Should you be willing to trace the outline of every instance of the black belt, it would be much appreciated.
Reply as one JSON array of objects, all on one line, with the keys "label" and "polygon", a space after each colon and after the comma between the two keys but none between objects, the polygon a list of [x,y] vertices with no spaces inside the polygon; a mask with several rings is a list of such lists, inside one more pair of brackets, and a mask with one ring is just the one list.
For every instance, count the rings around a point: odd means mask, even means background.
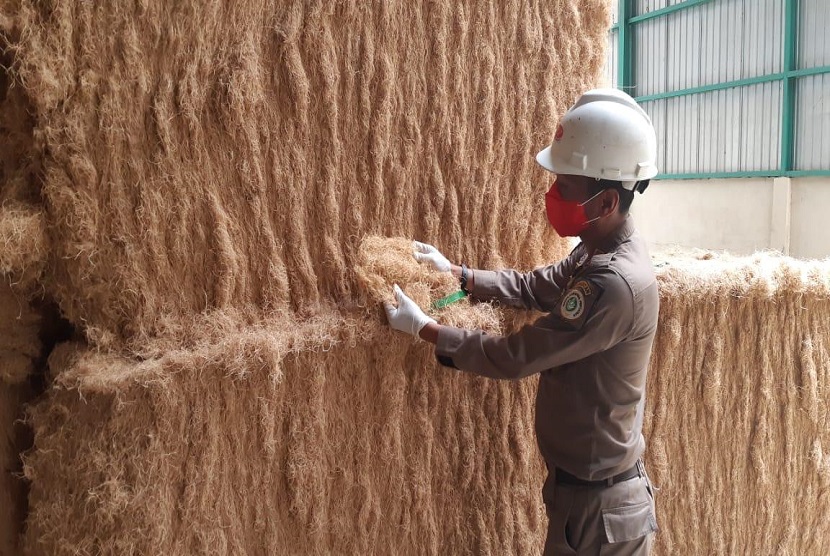
[{"label": "black belt", "polygon": [[556,483],[576,486],[599,487],[610,487],[617,483],[629,480],[636,477],[641,476],[640,465],[639,462],[631,468],[607,479],[590,481],[581,479],[561,469],[557,468],[555,472]]}]

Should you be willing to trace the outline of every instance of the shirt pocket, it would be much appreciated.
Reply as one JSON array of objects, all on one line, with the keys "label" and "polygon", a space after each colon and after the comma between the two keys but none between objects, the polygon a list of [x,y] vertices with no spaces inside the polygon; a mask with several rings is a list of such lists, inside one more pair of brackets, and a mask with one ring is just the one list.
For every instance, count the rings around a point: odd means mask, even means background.
[{"label": "shirt pocket", "polygon": [[654,509],[651,501],[646,501],[635,504],[601,510],[606,537],[608,543],[616,543],[634,540],[654,532],[658,530]]}]

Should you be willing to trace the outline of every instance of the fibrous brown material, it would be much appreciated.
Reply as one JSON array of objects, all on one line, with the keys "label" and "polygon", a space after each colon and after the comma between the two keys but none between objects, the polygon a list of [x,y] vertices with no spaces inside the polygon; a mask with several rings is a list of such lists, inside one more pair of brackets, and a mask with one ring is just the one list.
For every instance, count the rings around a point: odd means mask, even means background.
[{"label": "fibrous brown material", "polygon": [[609,12],[606,0],[534,2],[385,2],[377,5],[276,0],[226,3],[36,4],[25,1],[9,14],[16,28],[14,78],[26,93],[36,118],[37,151],[43,158],[41,191],[48,211],[54,264],[47,284],[69,320],[86,328],[92,342],[131,340],[133,346],[160,334],[159,321],[228,308],[257,316],[282,307],[308,315],[322,302],[354,298],[356,244],[367,234],[418,238],[441,245],[448,257],[476,266],[532,266],[550,259],[557,239],[544,223],[543,196],[547,179],[532,155],[549,141],[556,119],[581,92],[593,85],[603,62]]},{"label": "fibrous brown material", "polygon": [[20,453],[25,447],[22,434],[22,427],[18,421],[23,418],[23,404],[31,399],[32,393],[28,380],[41,353],[40,328],[40,316],[30,308],[27,298],[16,292],[6,283],[0,281],[0,556],[18,554],[18,537],[25,518],[26,494],[22,477]]},{"label": "fibrous brown material", "polygon": [[[595,80],[603,59],[609,12],[606,1],[383,3],[238,2],[38,3],[0,2],[0,40],[3,44],[0,122],[2,238],[49,240],[45,249],[29,247],[0,253],[2,265],[36,270],[38,283],[84,333],[89,345],[65,345],[51,355],[52,388],[31,411],[37,444],[26,460],[32,491],[25,544],[29,553],[537,553],[546,525],[538,492],[543,476],[532,433],[533,381],[511,384],[486,381],[436,368],[428,346],[386,329],[378,303],[397,280],[426,308],[444,282],[405,259],[406,244],[366,236],[403,237],[432,242],[453,260],[475,267],[529,267],[556,259],[563,248],[544,223],[542,196],[548,179],[531,157],[549,138],[558,115]],[[649,383],[648,458],[659,492],[661,553],[828,553],[828,326],[827,263],[803,264],[765,256],[755,260],[673,262],[661,271],[663,311]],[[498,308],[463,303],[435,316],[462,325],[510,322]],[[21,209],[36,233],[16,233]]]},{"label": "fibrous brown material", "polygon": [[[378,307],[394,280],[423,296],[422,304],[453,289],[454,282],[414,260],[409,240],[368,238],[360,248],[361,297],[372,302],[302,323],[283,313],[240,328],[236,317],[216,314],[189,327],[190,333],[175,336],[178,350],[159,339],[147,346],[142,361],[95,352],[75,344],[62,344],[49,359],[56,385],[31,414],[37,447],[26,460],[26,473],[33,486],[25,545],[30,553],[96,554],[101,553],[388,553],[407,554],[537,552],[546,521],[535,481],[542,471],[531,428],[535,380],[520,384],[496,383],[435,368],[430,347],[389,329]],[[469,321],[498,333],[501,322],[493,305],[463,303],[436,312],[437,318]]]},{"label": "fibrous brown material", "polygon": [[410,297],[417,301],[424,309],[428,309],[431,300],[435,300],[458,290],[459,282],[450,273],[433,271],[431,265],[419,263],[414,256],[414,241],[406,238],[385,238],[377,236],[363,238],[359,248],[355,272],[359,281],[372,301],[394,301],[389,285],[395,283],[407,291],[415,291]]},{"label": "fibrous brown material", "polygon": [[33,287],[42,274],[47,259],[48,241],[46,233],[45,219],[41,211],[34,208],[10,204],[0,208],[0,274],[20,291]]},{"label": "fibrous brown material", "polygon": [[181,352],[140,363],[65,346],[52,355],[59,385],[32,412],[37,448],[27,459],[26,472],[32,484],[26,546],[29,553],[68,554],[129,553],[405,554],[536,553],[546,524],[537,482],[542,467],[532,433],[533,380],[522,384],[497,383],[436,369],[428,345],[389,330],[382,322],[361,320],[360,328],[341,323],[321,342],[306,339],[325,328],[311,322],[306,330],[292,322],[272,330],[248,331],[210,348]]},{"label": "fibrous brown material", "polygon": [[[470,299],[464,298],[439,309],[433,305],[438,301],[459,291],[459,281],[449,273],[434,271],[430,265],[419,263],[413,256],[414,249],[412,240],[401,238],[386,238],[371,236],[364,239],[359,247],[355,271],[359,285],[369,306],[377,308],[384,302],[395,302],[391,284],[398,284],[410,298],[418,304],[427,314],[446,325],[481,329],[496,333],[502,332],[504,311],[499,311],[490,303],[471,304]],[[515,324],[517,317],[514,311],[510,311],[510,322]]]},{"label": "fibrous brown material", "polygon": [[13,63],[10,44],[12,32],[11,20],[3,12],[9,8],[5,2],[0,2],[0,275],[4,282],[12,283],[21,292],[30,290],[40,278],[47,259],[48,241],[46,230],[46,221],[40,201],[35,175],[39,169],[39,157],[35,144],[32,116],[22,86],[14,83],[8,72]]},{"label": "fibrous brown material", "polygon": [[0,379],[0,556],[13,556],[19,553],[19,538],[25,518],[26,494],[22,476],[20,456],[22,427],[18,421],[23,418],[22,405],[31,395],[27,384],[9,384]]},{"label": "fibrous brown material", "polygon": [[14,65],[12,41],[15,34],[13,22],[8,13],[12,11],[12,4],[0,0],[0,208],[6,208],[9,203],[20,203],[34,205],[40,203],[39,190],[36,184],[36,176],[40,170],[40,161],[42,153],[36,146],[33,113],[24,90],[19,83],[15,83],[9,72]]},{"label": "fibrous brown material", "polygon": [[830,262],[801,262],[771,254],[742,259],[708,256],[665,259],[660,271],[661,315],[650,371],[646,426],[651,477],[660,488],[657,499],[660,527],[657,543],[660,554],[826,554],[830,549],[830,435]]},{"label": "fibrous brown material", "polygon": [[[388,330],[370,283],[377,270],[365,267],[378,253],[359,252],[366,236],[403,237],[433,242],[454,261],[485,267],[538,265],[560,257],[564,245],[545,224],[542,197],[549,181],[532,157],[549,140],[558,117],[579,94],[593,85],[603,61],[609,12],[606,0],[338,3],[273,0],[232,2],[46,3],[0,0],[0,39],[4,53],[0,104],[1,156],[0,206],[41,217],[31,238],[48,238],[43,254],[27,247],[0,255],[42,265],[36,282],[86,338],[86,346],[65,346],[52,353],[49,377],[56,381],[31,414],[38,444],[27,460],[32,502],[25,543],[29,553],[340,553],[535,552],[545,523],[534,478],[540,470],[529,426],[533,386],[491,383],[432,371],[428,349]],[[498,329],[504,319],[493,306],[464,303],[440,311],[441,320]],[[407,290],[427,306],[440,280],[419,270]]]},{"label": "fibrous brown material", "polygon": [[[386,328],[379,314],[370,319],[359,309],[325,325],[284,322],[265,329],[241,331],[221,342],[140,362],[66,346],[53,355],[59,384],[33,412],[37,449],[26,462],[33,489],[26,546],[32,553],[164,552],[389,553],[536,553],[547,526],[539,492],[544,476],[532,430],[535,380],[511,383],[484,380],[436,366],[429,346]],[[826,385],[830,377],[830,263],[806,263],[765,255],[750,259],[672,259],[660,267],[661,319],[650,374],[646,424],[648,465],[659,490],[659,554],[767,553],[822,554],[830,548],[830,532],[824,516],[830,511]],[[403,253],[389,268],[408,264]],[[310,331],[324,331],[323,338],[307,339]],[[412,276],[413,282],[429,282],[429,275]]]},{"label": "fibrous brown material", "polygon": [[35,360],[40,356],[41,344],[38,335],[40,328],[40,315],[31,309],[27,298],[17,293],[8,285],[0,283],[0,381],[9,384],[17,384],[25,381],[34,369]]}]

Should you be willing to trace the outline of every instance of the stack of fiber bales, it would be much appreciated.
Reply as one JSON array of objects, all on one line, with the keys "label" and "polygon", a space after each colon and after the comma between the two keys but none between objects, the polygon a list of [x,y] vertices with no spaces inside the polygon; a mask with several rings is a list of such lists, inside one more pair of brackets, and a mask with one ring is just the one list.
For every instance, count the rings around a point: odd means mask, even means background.
[{"label": "stack of fiber bales", "polygon": [[[360,246],[366,236],[417,238],[438,244],[452,259],[473,265],[530,267],[562,256],[564,245],[545,225],[542,198],[548,178],[533,162],[533,152],[548,141],[557,119],[578,94],[594,84],[603,61],[609,11],[605,0],[533,2],[470,1],[465,3],[252,1],[238,2],[43,3],[0,1],[0,28],[18,101],[3,107],[20,130],[15,160],[28,162],[0,183],[4,192],[17,191],[43,213],[49,241],[41,289],[84,336],[53,351],[48,361],[52,385],[30,413],[36,444],[25,460],[31,483],[25,547],[30,553],[189,553],[196,552],[341,553],[534,552],[546,525],[537,489],[541,468],[530,429],[534,386],[498,384],[436,371],[427,347],[388,330],[378,309],[380,283]],[[446,318],[497,329],[510,319],[490,307],[455,307]],[[425,298],[446,293],[440,281],[421,277],[402,284]]]},{"label": "stack of fiber bales", "polygon": [[24,430],[19,421],[24,417],[22,412],[23,404],[32,396],[28,381],[34,363],[40,355],[40,345],[38,337],[38,316],[29,310],[26,300],[16,293],[4,282],[0,282],[0,556],[16,554],[19,534],[25,515],[25,494],[20,455],[26,444]]},{"label": "stack of fiber bales", "polygon": [[[61,370],[46,400],[33,408],[36,448],[26,459],[31,491],[26,547],[35,552],[72,551],[80,553],[322,553],[345,554],[389,553],[536,553],[546,522],[538,491],[542,470],[532,431],[534,384],[495,383],[438,370],[428,347],[388,330],[377,307],[394,280],[425,300],[449,293],[443,276],[426,273],[411,255],[409,241],[368,239],[360,251],[358,271],[372,301],[370,306],[301,322],[276,314],[256,324],[240,326],[237,320],[211,314],[209,332],[174,349],[166,338],[149,343],[142,361],[66,343],[51,354],[50,367]],[[501,330],[500,316],[491,306],[475,307],[466,302],[434,313],[442,321]],[[193,322],[192,330],[206,330],[206,322]]]},{"label": "stack of fiber bales", "polygon": [[82,324],[97,347],[136,347],[203,312],[233,310],[250,319],[284,308],[306,317],[323,303],[359,297],[353,271],[357,244],[366,233],[423,238],[439,244],[453,258],[489,265],[529,265],[548,259],[555,236],[544,223],[543,195],[547,179],[532,159],[536,149],[547,143],[557,118],[582,90],[592,86],[603,60],[608,11],[604,0],[551,2],[383,3],[372,7],[362,2],[146,2],[129,6],[58,4],[46,7],[25,2],[12,14],[14,76],[26,91],[37,121],[38,154],[44,154],[41,193],[48,210],[53,253],[48,286],[70,321]]},{"label": "stack of fiber bales", "polygon": [[25,498],[20,453],[27,445],[27,435],[20,422],[24,418],[22,405],[32,397],[31,378],[41,357],[41,314],[31,306],[29,301],[35,297],[35,281],[43,267],[41,255],[46,243],[41,218],[34,212],[18,208],[12,209],[0,209],[0,555],[17,554],[17,542],[24,516]]},{"label": "stack of fiber bales", "polygon": [[661,531],[657,539],[660,554],[828,554],[830,546],[830,416],[830,262],[804,262],[766,254],[741,259],[708,254],[695,257],[673,257],[660,263],[661,315],[650,371],[646,427],[651,476],[660,489],[657,499]]},{"label": "stack of fiber bales", "polygon": [[[541,198],[549,178],[531,160],[568,104],[596,79],[604,53],[609,8],[604,1],[417,3],[234,2],[42,3],[0,0],[0,31],[12,80],[0,85],[1,159],[0,265],[12,284],[18,319],[5,318],[24,347],[20,377],[31,372],[38,318],[28,299],[54,300],[82,335],[49,354],[49,388],[29,411],[36,444],[24,457],[30,488],[24,547],[30,554],[182,553],[536,553],[547,526],[539,492],[544,473],[532,433],[534,380],[509,385],[437,368],[428,346],[387,329],[379,305],[397,281],[424,306],[455,286],[410,259],[405,238],[423,238],[470,266],[530,268],[563,255],[563,243],[545,226]],[[661,553],[826,553],[830,548],[828,385],[830,369],[830,266],[762,255],[754,259],[674,259],[660,269],[662,317],[650,374],[647,457],[657,485]],[[508,331],[524,317],[494,306],[463,303],[434,313],[440,322]],[[21,508],[19,483],[0,487]],[[0,515],[11,536],[21,516]]]},{"label": "stack of fiber bales", "polygon": [[[29,156],[33,141],[31,124],[23,103],[22,91],[11,88],[5,71],[0,70],[0,556],[18,554],[18,541],[25,516],[26,498],[20,454],[29,444],[29,436],[20,421],[24,418],[23,404],[34,396],[30,383],[41,355],[41,342],[39,336],[41,329],[40,311],[34,309],[29,303],[42,288],[38,283],[43,271],[48,244],[43,215],[34,192],[27,190],[25,184],[34,172],[34,162]],[[0,54],[0,68],[10,64],[5,55]]]},{"label": "stack of fiber bales", "polygon": [[22,417],[19,410],[30,395],[25,385],[0,382],[0,555],[4,556],[17,554],[19,549],[18,543],[25,514],[26,496],[20,462],[20,454],[24,443],[21,437],[23,430],[18,420]]},{"label": "stack of fiber bales", "polygon": [[30,304],[36,287],[33,280],[42,268],[42,260],[38,259],[36,251],[44,246],[45,240],[41,219],[31,211],[0,209],[0,555],[17,554],[17,542],[24,516],[25,494],[20,456],[27,443],[25,431],[20,422],[24,418],[22,405],[34,395],[29,383],[41,356],[41,343],[39,335],[41,329],[40,314]]},{"label": "stack of fiber bales", "polygon": [[[307,329],[283,330],[277,324],[225,335],[222,343],[208,342],[139,363],[67,345],[53,353],[53,365],[64,369],[47,403],[38,404],[34,416],[39,449],[28,460],[33,487],[28,546],[69,546],[81,552],[244,551],[367,553],[390,551],[408,553],[536,553],[545,531],[538,490],[544,475],[532,438],[534,380],[512,384],[473,378],[437,367],[427,346],[390,337],[380,318],[358,312],[339,323],[307,322]],[[830,546],[828,523],[830,477],[827,386],[830,376],[830,262],[805,263],[768,255],[739,259],[707,255],[703,258],[675,258],[660,263],[661,319],[651,368],[647,408],[648,464],[659,490],[659,554],[823,554]],[[398,282],[423,295],[441,287],[441,278],[418,270],[399,240],[368,239],[359,255],[358,274],[375,300],[387,295],[380,285]],[[463,305],[435,315],[444,323],[478,325],[497,332],[518,317],[492,307]],[[67,515],[76,528],[61,526]]]}]

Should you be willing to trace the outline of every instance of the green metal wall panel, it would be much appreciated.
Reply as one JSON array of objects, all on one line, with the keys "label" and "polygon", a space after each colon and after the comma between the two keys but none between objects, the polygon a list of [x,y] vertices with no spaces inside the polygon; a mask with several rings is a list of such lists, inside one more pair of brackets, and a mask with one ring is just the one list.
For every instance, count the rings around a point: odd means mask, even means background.
[{"label": "green metal wall panel", "polygon": [[[830,175],[830,99],[830,45],[826,25],[821,31],[812,23],[815,18],[827,17],[827,0],[686,0],[670,4],[669,0],[618,0],[616,24],[609,39],[615,41],[615,72],[610,73],[612,84],[634,95],[650,113],[657,129],[662,177],[678,179],[708,177],[741,177],[786,175]],[[798,61],[809,61],[812,65],[800,65]]]}]

